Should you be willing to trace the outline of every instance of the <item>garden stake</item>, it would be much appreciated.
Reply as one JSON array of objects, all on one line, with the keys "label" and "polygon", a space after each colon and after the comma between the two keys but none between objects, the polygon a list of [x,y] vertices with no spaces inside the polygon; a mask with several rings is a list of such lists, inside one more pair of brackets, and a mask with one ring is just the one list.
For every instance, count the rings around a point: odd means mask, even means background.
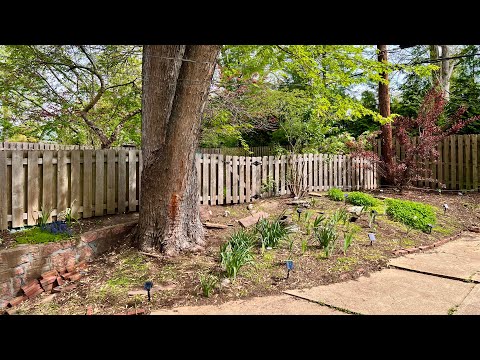
[{"label": "garden stake", "polygon": [[144,285],[144,289],[147,290],[148,298],[149,303],[151,300],[150,291],[153,286],[153,282],[149,281],[146,281]]},{"label": "garden stake", "polygon": [[298,207],[296,211],[297,211],[298,215],[298,220],[300,220],[300,216],[303,210],[301,207]]},{"label": "garden stake", "polygon": [[347,203],[347,201],[348,193],[344,193],[344,201],[346,205]]},{"label": "garden stake", "polygon": [[445,215],[448,208],[448,204],[446,203],[443,204],[444,211],[444,215]]},{"label": "garden stake", "polygon": [[432,224],[427,224],[429,231],[427,232],[431,234],[433,226]]},{"label": "garden stake", "polygon": [[286,280],[287,279],[289,278],[290,269],[291,271],[293,268],[293,260],[286,260],[287,272]]},{"label": "garden stake", "polygon": [[373,246],[373,241],[377,240],[375,238],[375,234],[373,233],[368,233],[368,236],[370,241],[370,245]]}]

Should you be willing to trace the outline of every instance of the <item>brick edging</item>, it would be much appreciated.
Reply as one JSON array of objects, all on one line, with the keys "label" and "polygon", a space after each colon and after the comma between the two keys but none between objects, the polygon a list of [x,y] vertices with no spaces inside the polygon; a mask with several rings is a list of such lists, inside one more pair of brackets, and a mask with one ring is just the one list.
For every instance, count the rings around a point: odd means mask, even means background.
[{"label": "brick edging", "polygon": [[422,251],[433,249],[433,248],[438,247],[463,235],[463,231],[459,233],[450,237],[440,240],[437,241],[432,244],[429,245],[410,248],[394,250],[392,252],[393,255],[403,255],[412,253],[416,253]]}]

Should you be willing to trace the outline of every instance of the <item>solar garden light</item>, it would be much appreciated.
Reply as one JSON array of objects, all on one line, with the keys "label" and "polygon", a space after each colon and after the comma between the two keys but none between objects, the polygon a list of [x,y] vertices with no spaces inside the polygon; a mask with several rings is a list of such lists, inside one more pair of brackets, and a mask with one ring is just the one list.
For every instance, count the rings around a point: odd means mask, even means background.
[{"label": "solar garden light", "polygon": [[368,236],[370,241],[370,245],[373,246],[373,242],[376,241],[375,234],[373,233],[368,233]]},{"label": "solar garden light", "polygon": [[437,191],[440,195],[441,193],[443,191],[439,188],[438,187]]},{"label": "solar garden light", "polygon": [[147,292],[148,296],[148,301],[151,301],[150,291],[153,286],[153,282],[151,281],[147,281],[146,283],[145,281],[144,288]]},{"label": "solar garden light", "polygon": [[378,213],[376,210],[371,210],[371,214],[370,218],[369,227],[371,228],[372,226],[375,222],[376,217]]},{"label": "solar garden light", "polygon": [[298,220],[300,220],[300,216],[303,211],[303,208],[299,207],[298,207],[296,211],[298,214]]},{"label": "solar garden light", "polygon": [[428,228],[428,233],[431,234],[433,226],[435,225],[432,224],[427,224]]},{"label": "solar garden light", "polygon": [[293,260],[286,260],[287,272],[287,277],[286,275],[287,280],[289,278],[289,274],[290,272],[293,268]]},{"label": "solar garden light", "polygon": [[444,215],[445,215],[448,208],[449,208],[447,203],[444,203],[443,206],[444,211]]},{"label": "solar garden light", "polygon": [[347,202],[348,193],[344,193],[344,197],[345,205]]}]

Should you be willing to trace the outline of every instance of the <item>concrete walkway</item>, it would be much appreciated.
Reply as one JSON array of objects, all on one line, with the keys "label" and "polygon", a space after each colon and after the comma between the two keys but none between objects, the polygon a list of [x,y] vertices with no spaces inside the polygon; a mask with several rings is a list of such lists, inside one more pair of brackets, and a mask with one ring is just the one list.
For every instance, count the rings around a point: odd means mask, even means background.
[{"label": "concrete walkway", "polygon": [[350,313],[375,315],[390,314],[440,315],[455,314],[480,314],[480,234],[466,233],[457,239],[437,248],[421,253],[408,255],[393,259],[389,262],[390,268],[350,281],[305,289],[287,290],[284,295],[254,298],[230,302],[219,305],[180,307],[168,310],[153,311],[152,314],[162,315],[171,314],[250,314],[263,315],[274,314],[329,315]]}]

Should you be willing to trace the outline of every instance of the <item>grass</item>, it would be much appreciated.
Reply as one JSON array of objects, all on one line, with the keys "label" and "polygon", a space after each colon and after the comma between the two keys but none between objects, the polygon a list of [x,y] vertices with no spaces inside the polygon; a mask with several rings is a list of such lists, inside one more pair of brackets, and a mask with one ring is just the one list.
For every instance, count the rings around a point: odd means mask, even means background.
[{"label": "grass", "polygon": [[356,265],[358,261],[356,258],[352,257],[340,257],[336,259],[336,262],[332,268],[332,271],[337,272],[351,271],[355,264]]},{"label": "grass", "polygon": [[18,234],[15,238],[16,242],[20,244],[36,244],[54,242],[58,242],[72,237],[65,233],[53,234],[49,232],[43,231],[38,227],[34,227],[24,231]]}]

